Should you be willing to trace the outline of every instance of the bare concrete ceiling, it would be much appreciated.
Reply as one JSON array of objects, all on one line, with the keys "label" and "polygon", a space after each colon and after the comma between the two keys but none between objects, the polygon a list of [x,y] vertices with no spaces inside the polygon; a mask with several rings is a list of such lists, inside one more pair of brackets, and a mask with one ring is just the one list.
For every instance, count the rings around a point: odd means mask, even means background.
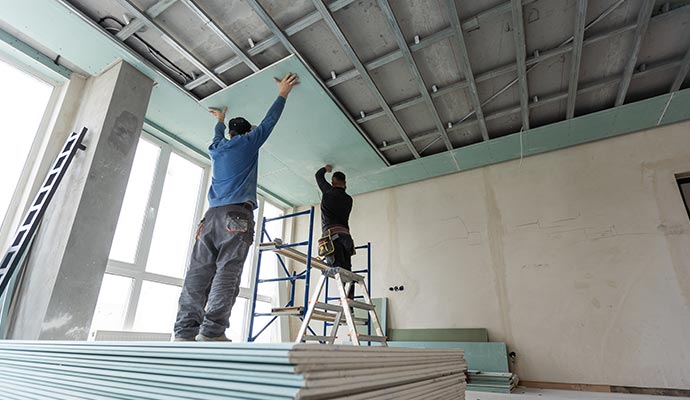
[{"label": "bare concrete ceiling", "polygon": [[[150,61],[200,100],[294,53],[307,64],[386,163],[394,164],[541,126],[688,87],[687,69],[690,64],[690,1],[618,0],[467,0],[451,3],[447,0],[342,0],[322,2],[317,0],[68,0],[114,35],[121,34],[127,45]],[[137,20],[145,22],[136,34],[127,36],[127,24]],[[522,13],[522,27],[514,24],[515,17]]]}]

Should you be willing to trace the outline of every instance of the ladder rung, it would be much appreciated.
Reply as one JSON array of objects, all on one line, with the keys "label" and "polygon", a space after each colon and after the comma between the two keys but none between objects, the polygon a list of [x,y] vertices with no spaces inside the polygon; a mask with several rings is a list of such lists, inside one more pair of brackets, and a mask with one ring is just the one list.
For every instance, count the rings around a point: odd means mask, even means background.
[{"label": "ladder rung", "polygon": [[[335,315],[331,313],[321,312],[323,311],[314,310],[313,314],[311,319],[321,321],[335,322]],[[354,317],[354,321],[356,325],[365,325],[369,322],[367,318],[360,318]],[[341,324],[347,323],[345,316],[341,316]]]},{"label": "ladder rung", "polygon": [[371,304],[366,303],[348,299],[348,305],[351,307],[358,308],[366,310],[374,310],[375,306]]},{"label": "ladder rung", "polygon": [[362,335],[358,335],[358,339],[359,341],[376,342],[386,342],[387,338],[386,336],[378,336]]},{"label": "ladder rung", "polygon": [[[340,297],[327,297],[326,299],[327,301],[340,300]],[[364,299],[364,296],[362,295],[357,295],[353,297],[356,299]]]},{"label": "ladder rung", "polygon": [[327,336],[306,335],[305,335],[302,337],[302,341],[321,341],[330,342],[331,340],[331,338]]},{"label": "ladder rung", "polygon": [[285,307],[281,308],[273,308],[271,311],[271,315],[276,316],[301,316],[303,313],[303,307]]},{"label": "ladder rung", "polygon": [[342,311],[342,306],[338,305],[330,304],[321,302],[317,302],[315,306],[315,308],[324,310],[333,311],[337,312]]},{"label": "ladder rung", "polygon": [[[338,272],[340,275],[343,282],[343,283],[352,282],[362,282],[364,281],[364,277],[343,269],[339,269]],[[335,269],[328,271],[328,275],[329,277],[334,278],[336,273],[335,274]]]}]

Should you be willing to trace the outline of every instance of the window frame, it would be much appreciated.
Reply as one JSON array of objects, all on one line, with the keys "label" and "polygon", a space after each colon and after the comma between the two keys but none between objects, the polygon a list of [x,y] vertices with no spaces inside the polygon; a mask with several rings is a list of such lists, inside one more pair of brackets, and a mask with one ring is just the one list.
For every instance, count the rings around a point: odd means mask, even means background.
[{"label": "window frame", "polygon": [[[188,152],[170,144],[147,131],[145,127],[142,131],[141,140],[146,140],[160,147],[159,157],[153,177],[144,219],[133,263],[124,262],[118,260],[108,259],[105,273],[133,279],[131,292],[127,301],[124,322],[122,331],[133,331],[134,323],[144,281],[181,287],[185,279],[158,274],[146,271],[146,264],[151,246],[153,235],[167,170],[171,154],[173,153],[203,168],[202,181],[200,185],[195,213],[195,221],[200,221],[208,205],[206,197],[210,184],[212,171],[210,160],[190,151]],[[261,223],[267,199],[258,193],[258,205],[253,249],[248,256],[250,260],[249,283],[248,287],[240,287],[238,297],[246,299],[246,306],[243,312],[245,322],[241,330],[243,341],[247,337],[257,268],[258,258],[258,246],[261,236]],[[280,293],[275,297],[257,294],[257,301],[267,302],[274,305],[280,302]],[[187,265],[194,243],[194,233],[197,228],[197,224],[193,224],[193,229],[189,233],[188,253]],[[286,209],[279,204],[269,201],[270,204],[286,213]],[[286,228],[284,224],[283,234]],[[276,271],[278,266],[276,262]]]},{"label": "window frame", "polygon": [[[61,110],[64,95],[69,87],[69,79],[57,79],[42,71],[22,62],[19,58],[10,56],[0,47],[0,61],[26,74],[51,86],[52,90],[31,144],[26,158],[6,209],[0,217],[0,244],[4,248],[9,247],[15,233],[31,203],[33,193],[43,181],[42,177],[52,164],[54,158],[45,156],[51,151],[48,147],[53,131],[53,124]],[[14,285],[22,278],[20,273],[11,278],[9,289],[0,296],[0,339],[5,337],[11,305],[12,297],[6,294],[14,291]]]},{"label": "window frame", "polygon": [[[53,162],[52,158],[46,160],[43,156],[50,137],[51,130],[50,126],[54,117],[60,110],[60,103],[62,95],[65,90],[68,82],[60,82],[39,71],[21,63],[0,51],[0,61],[53,87],[37,130],[28,151],[27,157],[22,168],[4,215],[0,215],[0,243],[6,245],[11,239],[23,216],[24,212],[28,207],[30,201],[31,189],[39,183],[39,169],[43,166]],[[41,160],[40,163],[31,162],[35,160]]]},{"label": "window frame", "polygon": [[[194,217],[195,222],[200,220],[205,206],[205,194],[208,188],[208,183],[211,171],[210,162],[206,159],[189,154],[147,132],[146,130],[142,130],[141,139],[152,143],[160,148],[159,156],[153,177],[136,251],[133,264],[117,260],[108,259],[105,273],[126,277],[133,279],[133,285],[127,305],[123,330],[128,331],[132,330],[144,280],[145,281],[182,287],[183,279],[154,273],[146,271],[146,264],[151,246],[155,226],[170,158],[172,153],[202,168],[202,174]],[[197,228],[194,223],[189,234],[188,257],[193,245],[193,230]]]}]

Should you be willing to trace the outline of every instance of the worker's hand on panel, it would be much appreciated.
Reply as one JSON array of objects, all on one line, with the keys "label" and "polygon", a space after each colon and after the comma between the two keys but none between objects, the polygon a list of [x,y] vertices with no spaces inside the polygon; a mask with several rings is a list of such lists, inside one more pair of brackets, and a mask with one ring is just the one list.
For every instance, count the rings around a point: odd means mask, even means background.
[{"label": "worker's hand on panel", "polygon": [[225,118],[227,110],[227,106],[225,106],[222,110],[214,108],[210,108],[208,109],[211,114],[220,122],[224,123]]},{"label": "worker's hand on panel", "polygon": [[292,88],[300,83],[298,75],[293,73],[289,73],[281,80],[274,77],[274,79],[278,86],[279,90],[279,96],[287,98]]},{"label": "worker's hand on panel", "polygon": [[333,169],[332,165],[328,164],[324,167],[327,173],[331,173]]}]

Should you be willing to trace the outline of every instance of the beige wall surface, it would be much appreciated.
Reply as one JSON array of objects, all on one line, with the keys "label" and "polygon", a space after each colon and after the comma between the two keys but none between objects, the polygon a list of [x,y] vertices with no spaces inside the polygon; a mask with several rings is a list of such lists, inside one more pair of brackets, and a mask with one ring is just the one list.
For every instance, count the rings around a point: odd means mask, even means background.
[{"label": "beige wall surface", "polygon": [[[675,174],[690,172],[690,121],[527,158],[370,193],[355,197],[351,228],[357,243],[373,242],[372,295],[390,297],[390,327],[401,328],[487,327],[492,341],[505,341],[517,355],[515,370],[523,380],[677,388],[690,389],[690,223],[677,187]],[[303,241],[307,225],[304,219],[292,233]],[[393,293],[387,287],[403,284],[406,291]]]}]

